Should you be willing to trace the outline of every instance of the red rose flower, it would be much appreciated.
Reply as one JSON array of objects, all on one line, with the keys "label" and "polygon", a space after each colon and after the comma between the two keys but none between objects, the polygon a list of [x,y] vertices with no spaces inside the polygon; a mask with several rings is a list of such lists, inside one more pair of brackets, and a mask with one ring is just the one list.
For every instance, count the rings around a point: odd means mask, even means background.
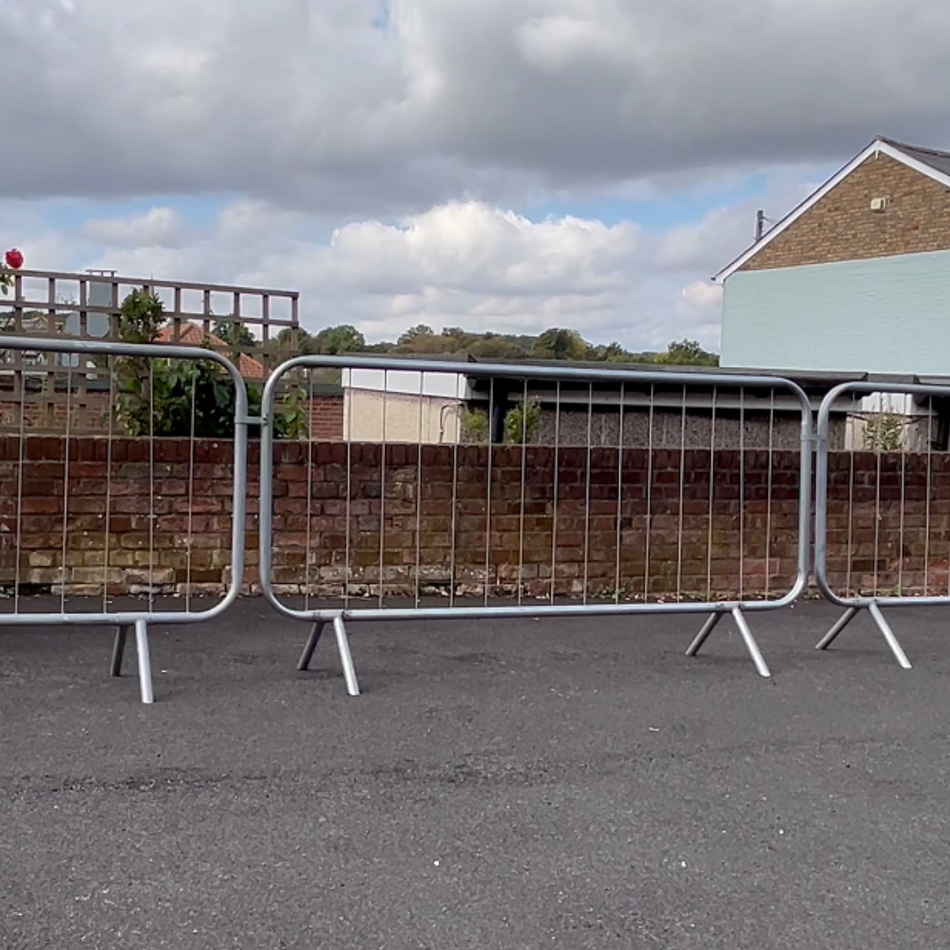
[{"label": "red rose flower", "polygon": [[5,257],[6,265],[12,269],[16,270],[22,267],[24,261],[24,257],[21,251],[16,248],[12,248],[6,252]]}]

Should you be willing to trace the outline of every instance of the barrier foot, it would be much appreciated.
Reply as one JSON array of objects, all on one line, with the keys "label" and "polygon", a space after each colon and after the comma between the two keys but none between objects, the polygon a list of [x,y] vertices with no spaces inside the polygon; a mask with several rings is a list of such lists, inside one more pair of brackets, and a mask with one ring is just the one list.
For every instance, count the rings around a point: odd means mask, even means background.
[{"label": "barrier foot", "polygon": [[856,616],[858,612],[858,607],[849,607],[846,611],[837,621],[823,638],[819,642],[816,646],[816,650],[826,650],[837,637],[851,622]]},{"label": "barrier foot", "polygon": [[336,617],[333,622],[334,630],[348,693],[351,696],[359,696],[360,692],[350,650],[344,622],[342,617]]},{"label": "barrier foot", "polygon": [[736,607],[732,612],[736,624],[759,674],[765,678],[771,678],[771,673],[767,666],[743,614],[740,608]]},{"label": "barrier foot", "polygon": [[147,625],[145,619],[135,621],[135,629],[141,697],[143,704],[150,704],[154,703],[150,662]]},{"label": "barrier foot", "polygon": [[714,612],[709,617],[695,638],[686,650],[686,656],[696,656],[706,640],[722,618],[723,614],[720,612]]},{"label": "barrier foot", "polygon": [[897,639],[883,615],[879,607],[876,603],[872,602],[868,608],[871,615],[879,628],[892,652],[900,665],[903,669],[908,670],[912,668],[910,663]]},{"label": "barrier foot", "polygon": [[129,628],[126,624],[117,628],[114,642],[110,668],[110,675],[113,677],[120,677],[122,673],[122,667]]},{"label": "barrier foot", "polygon": [[297,665],[297,671],[307,671],[313,655],[326,624],[324,621],[317,621],[314,624],[307,642],[301,655]]},{"label": "barrier foot", "polygon": [[[360,692],[344,622],[341,616],[333,619],[333,627],[348,694],[352,696],[359,696]],[[310,635],[298,662],[297,667],[298,671],[307,671],[326,625],[326,621],[316,621],[313,626]]]},{"label": "barrier foot", "polygon": [[[771,674],[767,666],[742,612],[739,607],[735,607],[731,612],[742,638],[759,674],[765,678],[770,678]],[[715,612],[710,615],[697,635],[686,651],[686,656],[695,656],[720,621],[726,615],[722,612]]]}]

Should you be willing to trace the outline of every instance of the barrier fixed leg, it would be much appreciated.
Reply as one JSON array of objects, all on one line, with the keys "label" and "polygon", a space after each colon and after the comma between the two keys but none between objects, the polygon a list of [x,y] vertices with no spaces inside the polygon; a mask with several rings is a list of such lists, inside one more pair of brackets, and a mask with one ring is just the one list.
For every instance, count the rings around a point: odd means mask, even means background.
[{"label": "barrier fixed leg", "polygon": [[[737,626],[758,673],[765,678],[770,678],[771,674],[754,637],[745,619],[740,607],[736,606],[731,612]],[[698,634],[686,651],[686,656],[696,656],[709,636],[724,616],[724,612],[717,612],[710,615]]]},{"label": "barrier fixed leg", "polygon": [[318,644],[326,624],[322,621],[317,621],[313,626],[310,635],[299,660],[297,666],[297,671],[304,671],[308,670],[314,652]]},{"label": "barrier fixed leg", "polygon": [[850,607],[846,611],[836,622],[828,632],[819,642],[816,646],[816,650],[826,650],[837,637],[851,622],[856,616],[858,612],[858,607]]},{"label": "barrier fixed leg", "polygon": [[147,629],[147,623],[144,619],[136,620],[135,629],[141,697],[143,704],[150,704],[154,703]]},{"label": "barrier fixed leg", "polygon": [[129,628],[126,624],[118,627],[116,633],[114,642],[110,668],[110,676],[119,678],[122,674],[122,667]]},{"label": "barrier fixed leg", "polygon": [[[867,604],[866,608],[877,626],[898,663],[903,669],[908,670],[912,668],[911,664],[877,603],[872,602]],[[858,614],[859,607],[850,607],[835,624],[817,645],[816,649],[825,650]]]},{"label": "barrier fixed leg", "polygon": [[[360,692],[348,640],[344,622],[342,617],[335,617],[332,622],[338,651],[349,696],[359,696]],[[326,626],[326,621],[316,621],[311,632],[297,665],[299,671],[308,671],[311,660]]]},{"label": "barrier fixed leg", "polygon": [[695,638],[686,650],[686,656],[696,656],[706,640],[721,620],[724,615],[720,612],[716,612],[711,614]]}]

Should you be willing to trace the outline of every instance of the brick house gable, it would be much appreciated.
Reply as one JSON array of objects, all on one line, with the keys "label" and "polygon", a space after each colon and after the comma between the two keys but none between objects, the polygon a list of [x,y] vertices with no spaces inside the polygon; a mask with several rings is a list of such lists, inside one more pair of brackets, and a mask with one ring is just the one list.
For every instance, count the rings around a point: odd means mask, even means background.
[{"label": "brick house gable", "polygon": [[[950,249],[950,154],[877,139],[713,279],[721,282],[735,272],[772,269],[939,251]],[[871,200],[885,198],[884,210],[871,210]]]},{"label": "brick house gable", "polygon": [[[748,260],[739,270],[747,271],[873,258],[950,249],[950,190],[938,182],[882,153],[868,158],[785,230]],[[886,198],[885,211],[877,212],[870,209],[871,199]]]}]

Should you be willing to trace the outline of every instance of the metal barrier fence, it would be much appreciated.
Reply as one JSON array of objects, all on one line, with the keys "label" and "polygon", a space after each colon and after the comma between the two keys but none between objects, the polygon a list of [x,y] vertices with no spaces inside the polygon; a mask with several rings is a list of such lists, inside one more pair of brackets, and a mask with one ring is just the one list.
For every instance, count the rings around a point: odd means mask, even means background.
[{"label": "metal barrier fence", "polygon": [[[223,613],[240,592],[244,567],[248,420],[246,386],[236,368],[220,354],[200,348],[4,336],[0,340],[0,586],[9,596],[0,602],[0,627],[55,624],[116,626],[111,672],[119,676],[128,632],[135,629],[142,702],[153,702],[147,625],[194,623]],[[234,437],[231,464],[209,449],[208,428],[214,420]],[[34,418],[38,406],[47,405],[52,391],[62,409],[58,435],[37,435],[49,429]],[[192,609],[195,595],[218,590],[228,567],[231,572],[224,597],[208,609]],[[59,596],[59,611],[36,610],[35,591]],[[233,403],[222,397],[229,383],[234,387]],[[90,391],[105,397],[91,403]]]},{"label": "metal barrier fence", "polygon": [[[782,378],[702,372],[643,371],[334,357],[301,357],[279,366],[265,388],[262,407],[260,561],[262,590],[280,613],[314,625],[297,668],[306,669],[325,627],[332,623],[349,694],[359,693],[346,630],[346,621],[680,613],[709,615],[686,653],[695,656],[721,619],[731,614],[760,675],[770,675],[744,614],[786,606],[798,598],[809,581],[812,406],[799,386]],[[311,386],[313,375],[332,367],[342,371],[345,396],[343,431],[337,441],[275,442],[275,395],[281,385]]]},{"label": "metal barrier fence", "polygon": [[[897,606],[929,606],[950,604],[950,457],[947,453],[946,415],[936,410],[950,398],[950,387],[918,384],[845,383],[828,392],[820,405],[817,428],[815,543],[815,579],[823,596],[846,611],[816,646],[825,650],[863,609],[869,613],[902,668],[912,666],[881,609]],[[849,421],[845,451],[831,451],[829,435],[831,413],[846,408]]]}]

